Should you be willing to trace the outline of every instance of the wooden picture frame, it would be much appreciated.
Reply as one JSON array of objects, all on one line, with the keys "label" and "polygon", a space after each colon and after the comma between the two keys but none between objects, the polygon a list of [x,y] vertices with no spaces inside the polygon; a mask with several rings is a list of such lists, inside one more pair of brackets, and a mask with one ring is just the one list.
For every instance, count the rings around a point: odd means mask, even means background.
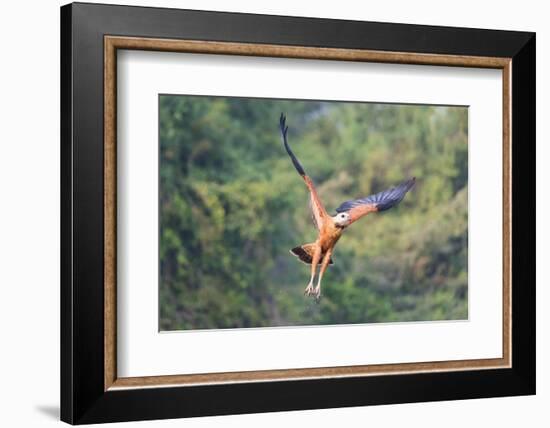
[{"label": "wooden picture frame", "polygon": [[[529,394],[535,393],[535,209],[534,185],[535,175],[535,34],[529,33],[240,14],[84,4],[74,4],[61,7],[61,130],[62,250],[61,337],[61,419],[72,424],[333,407]],[[502,69],[503,80],[503,293],[503,358],[395,364],[123,378],[116,375],[116,50],[121,49],[374,62]]]}]

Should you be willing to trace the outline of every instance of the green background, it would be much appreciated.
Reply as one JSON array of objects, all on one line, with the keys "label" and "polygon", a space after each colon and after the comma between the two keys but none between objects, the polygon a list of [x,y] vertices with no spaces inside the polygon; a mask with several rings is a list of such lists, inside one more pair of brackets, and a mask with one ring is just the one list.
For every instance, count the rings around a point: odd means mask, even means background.
[{"label": "green background", "polygon": [[[163,95],[159,97],[160,119],[160,330],[169,330],[463,319],[467,319],[467,134],[468,112],[466,107],[453,107]],[[284,151],[278,126],[279,113],[285,112],[289,129],[289,143],[314,182],[329,214],[343,201],[379,192],[415,175],[418,183],[399,205],[386,212],[369,215],[347,229],[335,249],[334,263],[324,276],[320,303],[303,295],[311,269],[289,253],[290,248],[317,239],[309,212],[307,189]]]}]

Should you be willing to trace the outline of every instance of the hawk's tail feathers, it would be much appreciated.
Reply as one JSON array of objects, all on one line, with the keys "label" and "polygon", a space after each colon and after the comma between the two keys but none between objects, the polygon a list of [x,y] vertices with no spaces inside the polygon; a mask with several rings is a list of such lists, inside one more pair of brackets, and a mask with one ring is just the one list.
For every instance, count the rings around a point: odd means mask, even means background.
[{"label": "hawk's tail feathers", "polygon": [[[300,246],[295,247],[290,250],[291,254],[297,257],[304,263],[310,265],[312,262],[315,244],[305,244]],[[332,257],[329,262],[330,265],[334,264]],[[324,254],[322,254],[320,262],[323,258]]]}]

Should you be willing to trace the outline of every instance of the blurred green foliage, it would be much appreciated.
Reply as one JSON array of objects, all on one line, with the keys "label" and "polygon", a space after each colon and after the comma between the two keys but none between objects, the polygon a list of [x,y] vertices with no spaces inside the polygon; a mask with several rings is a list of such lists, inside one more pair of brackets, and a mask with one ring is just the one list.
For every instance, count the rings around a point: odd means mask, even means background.
[{"label": "blurred green foliage", "polygon": [[[161,95],[160,104],[160,330],[168,330],[462,319],[467,318],[467,185],[468,179],[467,108],[451,107]],[[291,146],[314,181],[329,214],[343,201],[381,191],[414,175],[418,184],[398,206],[386,212],[369,215],[346,230],[335,251],[334,262],[324,277],[321,302],[302,296],[309,277],[309,268],[289,253],[290,248],[317,239],[309,212],[307,190],[283,149],[277,122],[281,111],[286,113]]]}]

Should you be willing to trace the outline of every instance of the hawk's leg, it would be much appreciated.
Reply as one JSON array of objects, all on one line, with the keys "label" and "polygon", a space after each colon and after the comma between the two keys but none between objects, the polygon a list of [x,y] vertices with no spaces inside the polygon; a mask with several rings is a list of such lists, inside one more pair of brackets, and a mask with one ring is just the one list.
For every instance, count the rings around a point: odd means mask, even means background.
[{"label": "hawk's leg", "polygon": [[321,294],[321,284],[322,278],[330,262],[331,257],[332,253],[332,249],[329,249],[325,254],[323,259],[318,277],[317,285],[313,291],[312,295],[317,299],[319,299]]},{"label": "hawk's leg", "polygon": [[318,264],[320,260],[321,254],[321,247],[318,245],[316,245],[312,259],[311,268],[311,277],[309,282],[304,292],[305,296],[309,296],[314,294],[314,290],[313,283],[315,278],[316,270]]}]

